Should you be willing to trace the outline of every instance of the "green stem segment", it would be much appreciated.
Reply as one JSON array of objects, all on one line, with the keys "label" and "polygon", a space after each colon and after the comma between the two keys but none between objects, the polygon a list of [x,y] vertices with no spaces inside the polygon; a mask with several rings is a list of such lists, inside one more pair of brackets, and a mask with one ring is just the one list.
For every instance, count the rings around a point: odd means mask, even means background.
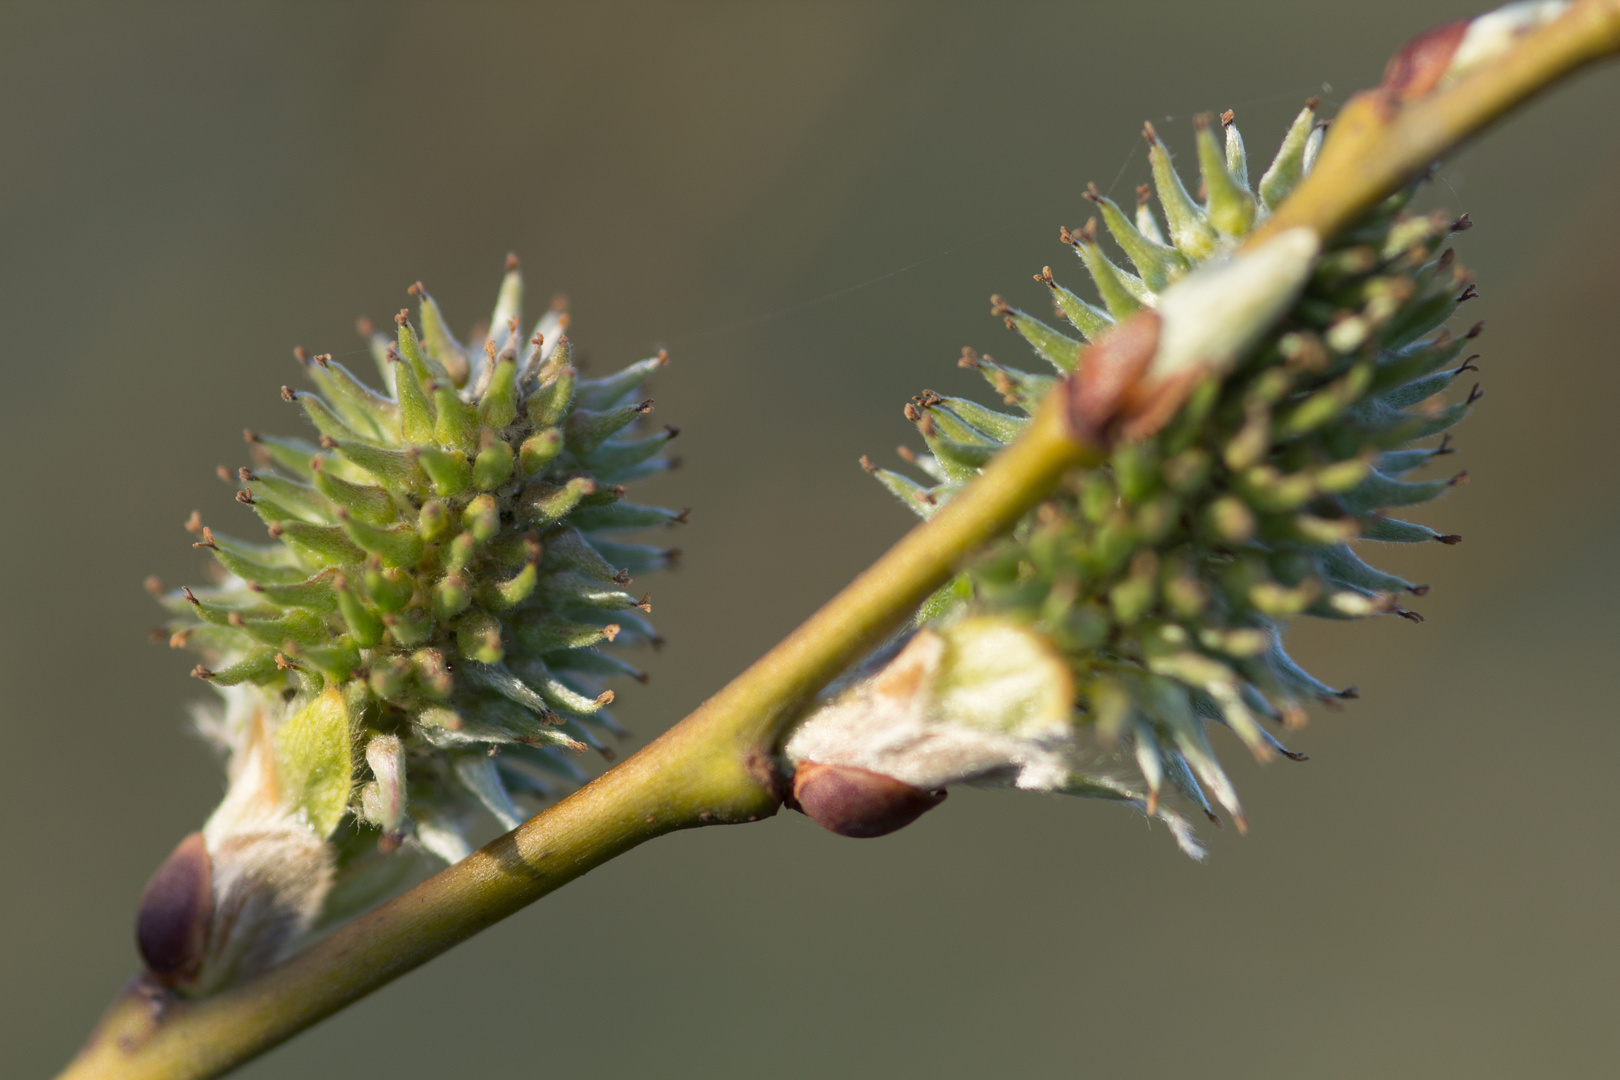
[{"label": "green stem segment", "polygon": [[1062,409],[1064,394],[1052,394],[1024,437],[991,462],[980,478],[927,523],[917,527],[783,641],[661,738],[569,797],[405,894],[329,935],[289,961],[241,985],[196,1002],[172,1001],[159,1010],[151,997],[134,991],[117,1000],[86,1047],[63,1078],[115,1077],[126,1080],[197,1080],[227,1072],[633,846],[664,833],[705,824],[750,821],[776,813],[779,803],[773,748],[786,727],[818,690],[902,623],[973,552],[1009,528],[1052,490],[1066,471],[1098,461],[1099,451],[1075,441]]},{"label": "green stem segment", "polygon": [[1383,88],[1356,94],[1335,119],[1313,170],[1267,221],[1248,238],[1245,246],[1254,246],[1291,227],[1306,226],[1327,238],[1424,172],[1443,155],[1479,133],[1513,109],[1584,66],[1620,52],[1620,0],[1578,0],[1560,18],[1525,37],[1504,55],[1443,90],[1405,103]]},{"label": "green stem segment", "polygon": [[[196,1002],[161,1002],[135,989],[120,997],[62,1079],[200,1080],[232,1069],[615,856],[657,835],[702,824],[747,821],[771,815],[779,805],[772,751],[782,732],[818,690],[900,624],[979,547],[1010,527],[1053,489],[1065,471],[1097,462],[1101,451],[1076,441],[1059,405],[1069,395],[1052,393],[1028,430],[930,522],[916,528],[792,634],[665,735],[581,790],[404,895],[339,929],[282,965],[230,990]],[[1444,91],[1404,104],[1377,90],[1357,97],[1344,110],[1313,174],[1252,238],[1252,244],[1288,227],[1306,226],[1328,236],[1417,175],[1438,157],[1521,102],[1584,65],[1620,50],[1620,0],[1579,0],[1563,18],[1535,33],[1503,58]]]}]

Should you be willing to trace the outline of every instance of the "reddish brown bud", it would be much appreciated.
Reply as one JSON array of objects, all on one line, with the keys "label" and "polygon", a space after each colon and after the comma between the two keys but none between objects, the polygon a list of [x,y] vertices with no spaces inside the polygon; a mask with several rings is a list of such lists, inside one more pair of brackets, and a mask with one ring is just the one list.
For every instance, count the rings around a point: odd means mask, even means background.
[{"label": "reddish brown bud", "polygon": [[1069,423],[1080,440],[1097,443],[1109,425],[1120,416],[1157,350],[1161,320],[1155,311],[1145,309],[1113,327],[1091,346],[1080,369],[1069,380]]},{"label": "reddish brown bud", "polygon": [[1393,92],[1401,101],[1409,101],[1423,96],[1434,90],[1450,65],[1451,61],[1467,30],[1471,19],[1463,18],[1433,28],[1409,40],[1387,63],[1380,88]]},{"label": "reddish brown bud", "polygon": [[213,912],[212,867],[202,833],[195,832],[184,838],[146,884],[139,904],[136,927],[137,946],[151,976],[162,985],[176,986],[194,979],[200,969],[210,930]]},{"label": "reddish brown bud", "polygon": [[798,765],[793,778],[791,799],[786,803],[830,831],[846,837],[869,838],[885,835],[904,827],[945,799],[946,791],[925,791],[887,775],[858,767],[803,761]]}]

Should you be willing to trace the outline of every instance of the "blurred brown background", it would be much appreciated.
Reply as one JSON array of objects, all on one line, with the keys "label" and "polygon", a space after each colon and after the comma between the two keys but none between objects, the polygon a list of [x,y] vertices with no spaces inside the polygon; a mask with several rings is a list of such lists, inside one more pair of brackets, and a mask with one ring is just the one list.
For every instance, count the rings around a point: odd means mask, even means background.
[{"label": "blurred brown background", "polygon": [[[1194,111],[1235,107],[1254,157],[1268,157],[1290,115],[1327,81],[1331,109],[1410,34],[1459,13],[1454,0],[1393,3],[518,5],[23,5],[0,6],[0,492],[0,754],[0,1074],[44,1077],[65,1061],[134,963],[130,912],[146,875],[218,798],[220,770],[186,729],[190,658],[144,642],[158,614],[139,582],[201,576],[180,524],[193,507],[219,522],[238,512],[212,468],[242,463],[241,428],[298,429],[276,390],[296,375],[289,349],[355,350],[354,316],[387,317],[421,277],[463,326],[487,315],[505,252],[520,252],[534,296],[571,294],[575,337],[606,368],[668,345],[676,362],[655,386],[659,420],[681,424],[685,466],[648,494],[694,511],[679,572],[650,582],[669,645],[620,699],[638,733],[658,732],[761,652],[907,527],[910,518],[854,465],[911,436],[899,406],[920,388],[981,392],[952,362],[962,344],[1022,355],[986,309],[992,290],[1044,309],[1030,274],[1046,262],[1078,285],[1055,231],[1083,220],[1085,180],[1124,196],[1147,176],[1138,127],[1148,117],[1185,153]],[[797,816],[664,839],[617,861],[244,1070],[248,1077],[825,1077],[829,1076],[1598,1077],[1617,1072],[1615,859],[1617,504],[1615,281],[1620,269],[1620,68],[1562,87],[1444,168],[1433,198],[1476,219],[1459,252],[1479,276],[1488,398],[1458,434],[1472,480],[1426,517],[1467,542],[1394,556],[1435,591],[1419,604],[1429,622],[1300,627],[1293,642],[1326,679],[1360,684],[1364,699],[1296,740],[1315,760],[1256,769],[1233,741],[1223,746],[1255,823],[1249,838],[1217,833],[1202,867],[1125,810],[1079,801],[963,791],[916,827],[881,842],[841,841]]]}]

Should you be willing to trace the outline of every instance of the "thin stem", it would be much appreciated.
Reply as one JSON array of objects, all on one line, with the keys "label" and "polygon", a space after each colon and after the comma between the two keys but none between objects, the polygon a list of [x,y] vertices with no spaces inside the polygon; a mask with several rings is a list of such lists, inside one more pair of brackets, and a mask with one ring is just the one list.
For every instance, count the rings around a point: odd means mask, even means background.
[{"label": "thin stem", "polygon": [[1503,115],[1584,66],[1620,51],[1620,0],[1578,0],[1562,17],[1530,34],[1499,59],[1466,76],[1443,91],[1404,104],[1379,89],[1355,95],[1335,119],[1313,171],[1265,223],[1245,242],[1252,247],[1290,227],[1307,226],[1326,238],[1423,173],[1442,156],[1483,131]]},{"label": "thin stem", "polygon": [[[134,989],[117,1000],[63,1079],[199,1080],[226,1072],[606,861],[657,835],[702,824],[752,820],[774,813],[779,803],[771,754],[778,737],[814,693],[897,626],[977,548],[1004,531],[1051,491],[1066,471],[1096,461],[1099,449],[1077,442],[1062,410],[1069,394],[1053,393],[1028,430],[931,521],[915,529],[780,644],[663,736],[589,785],[416,888],[336,931],[279,967],[197,1003],[166,1001]],[[1505,57],[1444,91],[1404,105],[1375,90],[1347,104],[1313,174],[1257,234],[1256,240],[1301,224],[1327,236],[1415,177],[1440,155],[1524,100],[1587,63],[1620,49],[1620,0],[1580,0],[1563,18],[1530,36]]]},{"label": "thin stem", "polygon": [[216,1076],[263,1052],[602,863],[657,835],[702,824],[749,821],[774,814],[779,804],[772,752],[780,733],[815,692],[894,629],[974,551],[1008,528],[1051,492],[1066,471],[1096,460],[1097,451],[1074,440],[1063,412],[1064,395],[1052,394],[1025,434],[931,520],[913,530],[795,631],[661,738],[569,797],[407,893],[341,928],[270,972],[198,1002],[160,1002],[136,990],[114,1004],[91,1042],[62,1076],[186,1080]]}]

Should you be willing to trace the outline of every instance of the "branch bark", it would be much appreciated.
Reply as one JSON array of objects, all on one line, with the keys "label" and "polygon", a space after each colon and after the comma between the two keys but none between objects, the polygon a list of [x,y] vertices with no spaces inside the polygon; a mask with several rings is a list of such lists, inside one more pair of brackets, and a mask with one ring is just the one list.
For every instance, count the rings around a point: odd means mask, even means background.
[{"label": "branch bark", "polygon": [[[1070,394],[1053,393],[1026,432],[932,520],[916,528],[782,642],[658,740],[579,791],[404,895],[339,929],[280,966],[230,990],[196,1002],[167,1000],[137,983],[117,999],[62,1079],[200,1080],[227,1072],[619,854],[665,832],[708,824],[750,821],[774,814],[780,803],[773,753],[779,737],[814,693],[901,623],[978,548],[1009,528],[1052,490],[1067,471],[1095,463],[1103,454],[1093,426],[1069,415]],[[1422,173],[1432,162],[1524,101],[1584,65],[1620,50],[1620,0],[1579,0],[1562,18],[1528,36],[1504,56],[1445,90],[1408,100],[1389,85],[1358,95],[1342,110],[1313,173],[1249,240],[1251,245],[1298,225],[1328,236]]]},{"label": "branch bark", "polygon": [[144,986],[132,986],[111,1008],[81,1054],[62,1075],[66,1078],[117,1077],[123,1080],[199,1080],[225,1073],[619,854],[666,832],[709,824],[751,821],[774,814],[780,803],[773,751],[780,734],[818,690],[902,623],[974,551],[1011,526],[1052,490],[1066,471],[1096,461],[1100,451],[1077,439],[1068,422],[1065,395],[1052,394],[1020,440],[996,458],[978,479],[928,522],[917,527],[778,645],[659,739],[569,797],[405,894],[344,926],[281,965],[236,987],[194,1002],[165,999]]}]

